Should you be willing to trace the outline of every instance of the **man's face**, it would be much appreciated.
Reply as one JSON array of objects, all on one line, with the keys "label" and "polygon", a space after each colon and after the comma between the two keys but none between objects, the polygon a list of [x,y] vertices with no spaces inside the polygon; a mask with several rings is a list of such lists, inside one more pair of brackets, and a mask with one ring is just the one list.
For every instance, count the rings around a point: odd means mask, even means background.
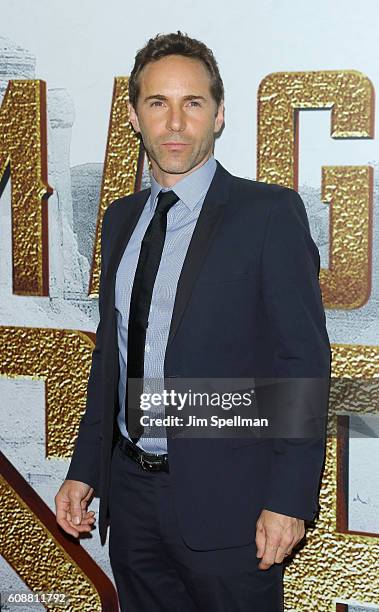
[{"label": "man's face", "polygon": [[130,120],[136,132],[141,133],[145,148],[151,161],[155,178],[173,184],[173,180],[181,178],[203,164],[213,153],[214,136],[222,126],[224,118],[224,108],[222,102],[218,108],[210,92],[210,75],[201,61],[177,55],[171,55],[145,65],[139,76],[140,91],[136,110],[129,104]]}]

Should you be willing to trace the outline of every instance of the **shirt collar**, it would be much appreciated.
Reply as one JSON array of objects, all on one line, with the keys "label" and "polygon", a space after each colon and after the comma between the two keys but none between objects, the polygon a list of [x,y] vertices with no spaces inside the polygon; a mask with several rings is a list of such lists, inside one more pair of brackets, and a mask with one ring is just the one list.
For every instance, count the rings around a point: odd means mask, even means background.
[{"label": "shirt collar", "polygon": [[197,204],[208,190],[216,169],[217,163],[213,154],[203,165],[180,180],[171,187],[167,188],[162,187],[156,180],[150,170],[151,193],[150,198],[150,210],[153,211],[156,205],[156,198],[161,190],[166,191],[173,190],[182,202],[192,211]]}]

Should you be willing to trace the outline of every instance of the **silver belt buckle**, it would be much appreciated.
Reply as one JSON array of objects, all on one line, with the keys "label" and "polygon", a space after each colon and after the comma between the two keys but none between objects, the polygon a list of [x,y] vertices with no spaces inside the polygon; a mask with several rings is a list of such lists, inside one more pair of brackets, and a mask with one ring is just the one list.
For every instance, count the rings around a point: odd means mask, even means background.
[{"label": "silver belt buckle", "polygon": [[[150,460],[145,457],[146,456],[140,455],[140,463],[142,467],[145,471],[159,471],[161,467],[161,466],[166,462],[161,460],[159,461],[148,461]],[[158,456],[157,459],[159,458]]]},{"label": "silver belt buckle", "polygon": [[145,471],[151,471],[158,468],[155,467],[155,466],[154,462],[150,462],[145,456],[141,454],[140,457],[140,463],[142,467]]}]

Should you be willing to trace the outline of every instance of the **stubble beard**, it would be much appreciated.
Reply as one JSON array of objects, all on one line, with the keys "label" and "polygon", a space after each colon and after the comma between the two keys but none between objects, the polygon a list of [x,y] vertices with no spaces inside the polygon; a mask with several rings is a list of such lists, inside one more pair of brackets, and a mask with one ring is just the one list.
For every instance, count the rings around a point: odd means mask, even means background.
[{"label": "stubble beard", "polygon": [[184,174],[190,171],[206,157],[208,158],[213,149],[214,139],[213,134],[200,143],[200,146],[193,148],[188,144],[188,151],[179,152],[164,152],[160,146],[152,143],[148,140],[144,139],[144,146],[150,160],[152,159],[157,164],[161,171],[171,174]]}]

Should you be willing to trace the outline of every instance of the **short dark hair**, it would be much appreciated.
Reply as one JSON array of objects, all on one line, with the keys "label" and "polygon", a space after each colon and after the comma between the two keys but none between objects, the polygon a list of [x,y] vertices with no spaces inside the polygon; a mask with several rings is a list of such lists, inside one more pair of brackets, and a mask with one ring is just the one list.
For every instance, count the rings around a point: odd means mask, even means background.
[{"label": "short dark hair", "polygon": [[179,55],[199,60],[204,64],[210,76],[210,92],[216,103],[218,108],[221,102],[224,98],[224,86],[219,71],[217,62],[211,50],[202,42],[196,39],[192,38],[178,30],[177,33],[161,34],[157,34],[154,38],[150,38],[144,47],[139,50],[135,57],[135,63],[129,78],[128,89],[129,87],[129,101],[136,110],[139,93],[139,81],[138,77],[143,68],[149,63],[170,55]]}]

